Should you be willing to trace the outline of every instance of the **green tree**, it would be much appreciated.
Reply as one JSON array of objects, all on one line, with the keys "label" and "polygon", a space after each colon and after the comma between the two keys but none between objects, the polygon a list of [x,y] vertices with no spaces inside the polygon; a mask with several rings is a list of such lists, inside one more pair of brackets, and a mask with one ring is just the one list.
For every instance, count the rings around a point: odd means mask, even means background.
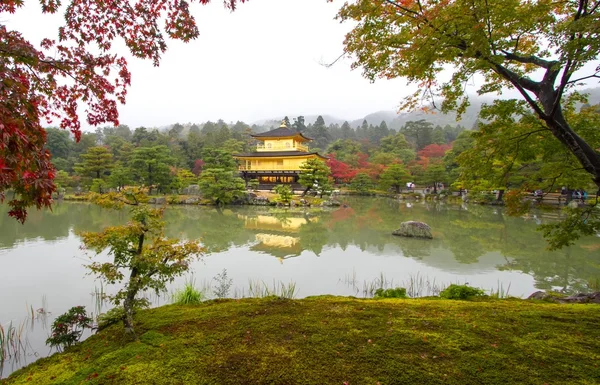
[{"label": "green tree", "polygon": [[273,188],[274,192],[278,194],[277,201],[285,204],[289,204],[292,200],[293,196],[292,188],[288,185],[277,185]]},{"label": "green tree", "polygon": [[47,136],[46,143],[46,147],[50,152],[53,158],[57,158],[68,159],[73,145],[73,142],[70,137],[69,132],[62,129],[56,128],[47,128],[46,131]]},{"label": "green tree", "polygon": [[176,173],[171,184],[171,187],[179,192],[183,189],[191,185],[196,183],[198,178],[190,171],[185,169],[179,169]]},{"label": "green tree", "polygon": [[381,139],[380,144],[380,151],[384,153],[393,154],[395,158],[401,160],[404,164],[408,164],[412,160],[416,159],[416,152],[412,148],[410,144],[406,139],[405,135],[399,132],[394,134],[387,136]]},{"label": "green tree", "polygon": [[130,165],[134,178],[139,182],[148,187],[150,195],[155,185],[162,187],[169,185],[171,179],[170,166],[174,160],[171,156],[168,147],[163,145],[151,147],[141,147],[134,150],[131,157]]},{"label": "green tree", "polygon": [[322,150],[326,149],[330,141],[330,135],[328,129],[322,116],[319,115],[313,125],[312,124],[308,130],[307,128],[307,135],[313,139],[312,146]]},{"label": "green tree", "polygon": [[298,182],[306,188],[301,196],[305,196],[311,189],[316,191],[322,195],[327,193],[331,190],[331,186],[330,176],[331,172],[328,166],[321,159],[316,158],[309,159],[300,166],[301,171]]},{"label": "green tree", "polygon": [[420,120],[418,121],[410,121],[406,123],[402,129],[402,133],[406,136],[406,138],[412,142],[416,148],[417,152],[432,143],[433,124],[424,120]]},{"label": "green tree", "polygon": [[209,168],[203,170],[200,176],[199,183],[200,190],[205,198],[209,199],[216,205],[221,206],[233,202],[234,200],[242,198],[245,194],[245,184],[244,180],[234,175],[234,172],[230,170],[219,168]]},{"label": "green tree", "polygon": [[382,189],[387,190],[392,187],[397,194],[401,192],[402,187],[406,185],[411,179],[410,173],[400,164],[393,164],[384,170],[380,177],[379,183]]},{"label": "green tree", "polygon": [[165,291],[167,283],[172,282],[174,278],[186,272],[192,259],[200,255],[205,250],[195,241],[184,241],[166,238],[164,234],[163,210],[151,208],[144,203],[148,198],[138,189],[125,190],[118,193],[112,193],[95,197],[94,201],[104,207],[119,209],[126,205],[130,207],[130,220],[126,225],[109,227],[100,232],[85,232],[81,234],[82,241],[86,248],[98,254],[107,251],[111,261],[93,262],[87,266],[92,273],[107,283],[119,287],[118,291],[109,297],[114,305],[123,305],[125,315],[123,321],[126,332],[134,335],[133,311],[138,304],[146,304],[147,300],[137,298],[138,293],[148,290]]},{"label": "green tree", "polygon": [[104,193],[107,186],[107,182],[105,180],[101,179],[94,178],[91,183],[90,190],[91,192],[103,194]]},{"label": "green tree", "polygon": [[438,126],[433,130],[432,135],[432,143],[439,144],[445,144],[446,142],[446,136],[443,130],[440,126]]},{"label": "green tree", "polygon": [[342,139],[353,139],[357,136],[356,135],[355,131],[351,128],[350,124],[346,121],[344,121],[341,127],[341,133]]},{"label": "green tree", "polygon": [[335,158],[345,163],[350,163],[356,166],[356,155],[362,151],[361,144],[353,140],[347,139],[339,139],[329,145],[326,151],[327,154],[335,154]]},{"label": "green tree", "polygon": [[202,169],[217,168],[232,171],[237,168],[236,162],[231,153],[225,150],[221,149],[211,148],[206,148],[202,153],[202,159],[205,163]]},{"label": "green tree", "polygon": [[389,130],[385,121],[382,121],[379,126],[373,126],[369,128],[369,139],[371,143],[375,144],[379,144],[382,138],[386,137],[390,134]]},{"label": "green tree", "polygon": [[68,173],[64,171],[58,171],[56,174],[54,182],[57,188],[57,190],[66,189],[66,188],[71,186],[71,182],[72,180]]},{"label": "green tree", "polygon": [[296,131],[301,133],[305,131],[307,127],[306,128],[305,121],[305,117],[303,116],[299,116],[296,118],[294,118],[294,122],[292,125],[292,126]]},{"label": "green tree", "polygon": [[437,194],[438,184],[443,183],[447,183],[448,178],[448,174],[444,166],[441,162],[433,163],[428,165],[427,169],[425,170],[424,179],[424,183],[432,183],[434,190],[433,192]]},{"label": "green tree", "polygon": [[[561,186],[584,190],[595,187],[587,176],[587,172],[581,168],[575,156],[555,138],[550,130],[540,125],[539,120],[527,107],[525,103],[512,100],[498,100],[493,104],[482,109],[482,115],[489,123],[479,123],[479,130],[470,134],[473,144],[456,158],[461,170],[459,183],[472,190],[495,189],[503,190],[509,187],[513,189],[506,200],[511,213],[518,214],[528,207],[521,205],[521,191],[540,189],[549,192]],[[551,247],[557,248],[571,244],[583,235],[592,234],[600,229],[600,217],[594,207],[598,203],[593,200],[591,206],[567,211],[564,221],[548,225],[544,228]],[[588,109],[577,111],[576,102],[580,102],[581,98],[575,95],[568,99],[563,112],[573,127],[584,140],[596,147],[600,146],[600,134],[597,128],[600,124],[600,116]]]},{"label": "green tree", "polygon": [[[478,89],[479,94],[501,91],[504,86],[517,90],[526,106],[536,115],[538,126],[526,134],[533,135],[539,129],[545,129],[570,152],[588,174],[600,194],[600,153],[578,130],[565,112],[565,92],[581,84],[582,80],[600,77],[598,68],[587,70],[586,64],[597,60],[600,49],[600,38],[597,26],[600,8],[596,1],[578,0],[562,3],[546,1],[526,1],[506,0],[490,2],[486,0],[444,2],[432,1],[403,2],[358,0],[344,4],[338,16],[344,20],[351,20],[356,24],[345,40],[346,51],[356,57],[354,65],[363,68],[368,79],[406,77],[409,81],[421,84],[419,91],[405,101],[402,107],[413,108],[423,99],[434,102],[433,97],[439,95],[444,99],[440,106],[443,113],[454,109],[461,115],[469,104],[469,99],[465,92],[467,82],[475,75],[480,75],[485,81]],[[440,81],[440,72],[448,68],[447,63],[453,64],[451,80]],[[585,213],[579,220],[587,221]]]},{"label": "green tree", "polygon": [[444,164],[448,173],[449,182],[455,187],[462,190],[465,186],[461,182],[457,181],[463,171],[458,162],[458,158],[461,154],[474,146],[474,140],[472,136],[473,131],[462,131],[453,143],[452,149],[447,151],[443,159]]},{"label": "green tree", "polygon": [[198,125],[194,124],[193,123],[190,127],[188,134],[195,134],[199,135],[201,132],[200,127]]},{"label": "green tree", "polygon": [[104,179],[112,168],[113,166],[113,157],[109,149],[105,147],[98,146],[96,147],[90,147],[85,153],[80,156],[81,162],[75,166],[75,170],[80,176],[87,177],[98,179]]},{"label": "green tree", "polygon": [[184,127],[183,125],[179,123],[175,123],[168,132],[168,136],[175,139],[179,138],[182,133],[184,129]]},{"label": "green tree", "polygon": [[221,149],[226,152],[233,155],[234,154],[238,154],[244,152],[245,147],[245,143],[242,141],[234,139],[228,139],[222,144]]},{"label": "green tree", "polygon": [[115,188],[119,191],[123,189],[126,186],[132,183],[131,176],[131,171],[125,167],[121,164],[118,164],[111,170],[111,174],[108,179],[108,186]]},{"label": "green tree", "polygon": [[371,178],[365,173],[358,173],[352,180],[350,185],[350,189],[360,194],[369,194],[370,190],[374,188],[374,184]]}]

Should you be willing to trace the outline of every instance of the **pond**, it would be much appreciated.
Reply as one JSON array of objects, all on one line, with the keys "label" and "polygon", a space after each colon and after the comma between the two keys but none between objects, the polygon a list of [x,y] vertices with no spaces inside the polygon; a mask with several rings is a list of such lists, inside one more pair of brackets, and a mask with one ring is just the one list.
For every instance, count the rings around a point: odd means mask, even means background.
[{"label": "pond", "polygon": [[[450,205],[434,202],[408,203],[385,198],[343,198],[346,208],[298,208],[288,209],[258,206],[229,207],[221,210],[211,207],[184,206],[170,207],[164,212],[168,235],[188,239],[200,239],[209,253],[193,264],[190,276],[178,278],[170,287],[171,291],[191,280],[208,291],[218,283],[214,278],[225,269],[233,284],[228,296],[249,296],[250,281],[270,286],[295,283],[297,297],[325,294],[367,296],[379,285],[407,287],[412,295],[430,295],[449,283],[463,283],[520,297],[527,296],[536,290],[555,289],[570,292],[586,290],[589,282],[597,282],[600,275],[600,238],[590,237],[563,251],[549,252],[540,232],[536,231],[537,224],[555,220],[558,211],[538,212],[525,218],[508,217],[502,208],[472,205]],[[107,226],[123,223],[127,220],[126,212],[109,211],[90,204],[57,203],[51,211],[31,211],[26,223],[21,225],[6,215],[4,205],[0,219],[0,323],[5,331],[11,327],[22,341],[18,356],[5,359],[0,378],[40,357],[51,353],[44,344],[52,319],[75,305],[85,305],[90,312],[106,311],[106,305],[96,300],[98,292],[110,290],[89,276],[84,266],[91,256],[82,251],[77,234],[82,231],[97,231]],[[390,234],[406,219],[427,222],[433,228],[434,240],[405,239]],[[170,295],[151,297],[155,305],[168,303]]]}]

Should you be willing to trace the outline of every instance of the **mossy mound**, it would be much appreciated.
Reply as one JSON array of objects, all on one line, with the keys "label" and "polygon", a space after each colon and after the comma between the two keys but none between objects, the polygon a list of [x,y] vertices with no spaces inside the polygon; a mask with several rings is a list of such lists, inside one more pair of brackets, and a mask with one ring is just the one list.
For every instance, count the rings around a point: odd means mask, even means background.
[{"label": "mossy mound", "polygon": [[212,301],[194,306],[167,306],[139,312],[136,317],[139,340],[132,343],[126,340],[120,325],[114,325],[65,352],[41,360],[15,373],[3,383],[12,384],[358,384],[600,384],[600,305],[564,305],[518,300],[451,301],[436,299],[403,299],[364,300],[336,297],[315,297],[301,300],[282,300],[274,298]]}]

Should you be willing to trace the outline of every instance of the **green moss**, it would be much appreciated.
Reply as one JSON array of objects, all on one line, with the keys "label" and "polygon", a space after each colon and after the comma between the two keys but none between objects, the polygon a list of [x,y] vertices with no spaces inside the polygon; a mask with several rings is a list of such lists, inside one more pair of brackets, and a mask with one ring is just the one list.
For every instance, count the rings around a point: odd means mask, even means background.
[{"label": "green moss", "polygon": [[365,300],[326,296],[298,300],[258,299],[209,301],[195,306],[172,305],[141,311],[136,316],[138,341],[127,341],[120,325],[114,325],[65,352],[38,361],[3,380],[7,384],[140,384],[153,383],[176,384],[343,384],[445,384],[594,384],[600,382],[600,330],[597,326],[600,318],[600,305],[560,305],[520,300],[449,301],[425,299],[397,299]]}]

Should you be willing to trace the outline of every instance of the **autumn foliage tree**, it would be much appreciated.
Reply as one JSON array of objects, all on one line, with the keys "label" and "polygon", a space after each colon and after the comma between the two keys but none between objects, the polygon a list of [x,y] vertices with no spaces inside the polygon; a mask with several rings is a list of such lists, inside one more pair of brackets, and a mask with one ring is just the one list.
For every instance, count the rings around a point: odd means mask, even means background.
[{"label": "autumn foliage tree", "polygon": [[329,159],[327,160],[327,164],[331,171],[331,174],[334,179],[336,183],[346,183],[353,179],[357,173],[356,170],[351,169],[351,166],[335,158],[335,154],[329,154]]},{"label": "autumn foliage tree", "polygon": [[[600,30],[596,27],[600,16],[600,5],[598,1],[579,0],[566,2],[502,0],[493,2],[486,0],[464,1],[410,0],[402,1],[378,0],[357,0],[344,4],[338,16],[343,20],[358,22],[345,40],[346,51],[355,57],[354,66],[363,67],[365,76],[371,79],[403,77],[420,85],[420,89],[404,103],[403,107],[415,107],[423,97],[432,102],[437,95],[443,97],[442,112],[456,109],[460,115],[470,103],[465,91],[465,84],[475,75],[482,75],[485,80],[478,93],[500,92],[503,87],[510,87],[516,90],[545,127],[573,154],[600,190],[600,154],[573,127],[563,112],[564,94],[584,80],[600,78],[600,66],[587,71],[583,66],[598,59],[600,48]],[[439,82],[439,74],[448,62],[455,65],[450,81]]]},{"label": "autumn foliage tree", "polygon": [[422,149],[422,150],[417,153],[420,158],[427,158],[429,159],[436,158],[440,159],[443,158],[446,152],[451,149],[452,146],[449,144],[430,144]]},{"label": "autumn foliage tree", "polygon": [[[2,81],[0,88],[0,201],[4,200],[6,190],[11,189],[17,194],[9,202],[10,208],[9,215],[22,222],[26,219],[28,206],[50,207],[52,193],[56,188],[53,182],[55,171],[50,161],[50,154],[45,148],[46,132],[42,125],[56,122],[64,129],[70,130],[78,140],[81,135],[81,120],[79,107],[83,106],[85,119],[90,126],[106,123],[119,124],[117,104],[124,103],[131,78],[125,58],[111,52],[116,39],[123,40],[134,57],[151,60],[157,66],[167,47],[166,38],[189,41],[198,37],[199,31],[186,1],[172,0],[117,0],[113,1],[95,0],[70,0],[61,7],[61,0],[40,0],[42,12],[47,14],[64,13],[64,24],[59,28],[57,37],[50,36],[39,42],[30,42],[19,32],[0,24],[0,77]],[[0,4],[0,17],[19,12],[24,5],[23,0],[2,0]],[[224,0],[225,7],[233,10],[237,3],[246,0]],[[207,4],[211,0],[197,0],[201,4]]]},{"label": "autumn foliage tree", "polygon": [[[368,79],[404,77],[420,89],[403,103],[403,108],[416,108],[424,99],[434,104],[442,98],[440,107],[443,112],[455,110],[461,115],[470,103],[465,86],[474,76],[480,76],[484,81],[478,89],[479,94],[502,92],[505,86],[518,92],[522,101],[537,118],[537,123],[521,137],[505,138],[516,142],[540,132],[547,132],[570,152],[596,186],[596,196],[600,196],[600,153],[566,113],[566,96],[589,80],[600,79],[600,68],[597,64],[600,50],[599,1],[579,0],[557,2],[545,0],[468,0],[445,1],[431,0],[354,0],[345,3],[339,13],[339,18],[353,22],[355,27],[346,35],[345,46],[346,52],[354,57],[354,67],[361,67]],[[450,80],[441,81],[440,73],[450,68],[447,64],[452,64]],[[582,225],[589,222],[591,211],[578,216]]]}]

